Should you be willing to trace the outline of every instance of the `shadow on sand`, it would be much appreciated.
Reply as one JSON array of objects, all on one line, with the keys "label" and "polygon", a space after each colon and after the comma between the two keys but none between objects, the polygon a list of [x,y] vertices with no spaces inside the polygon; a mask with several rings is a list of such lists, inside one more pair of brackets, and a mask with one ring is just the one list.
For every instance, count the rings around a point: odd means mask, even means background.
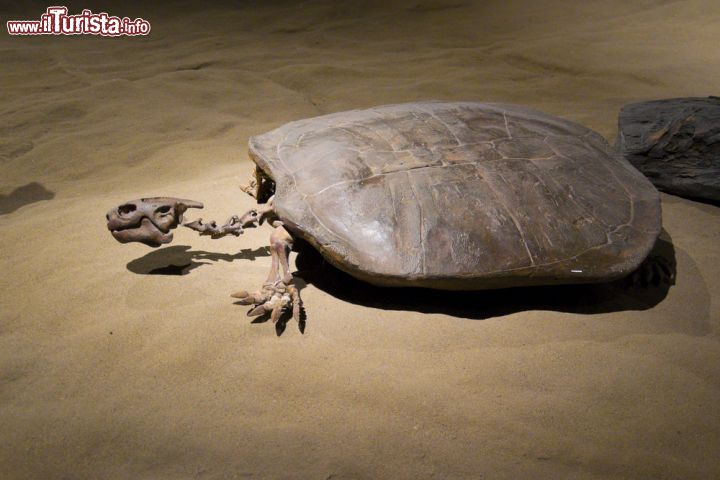
[{"label": "shadow on sand", "polygon": [[[312,246],[304,244],[300,247],[296,263],[298,270],[297,275],[306,282],[335,297],[354,304],[389,310],[415,311],[425,313],[442,313],[466,319],[486,319],[529,310],[546,310],[571,313],[590,314],[649,309],[661,302],[666,296],[673,281],[656,283],[652,281],[633,283],[630,277],[607,283],[578,285],[543,286],[477,291],[446,291],[416,288],[388,288],[376,287],[360,281],[328,264]],[[674,277],[676,265],[675,252],[670,236],[664,230],[648,258],[660,257],[666,261]]]},{"label": "shadow on sand", "polygon": [[42,184],[36,182],[32,182],[23,186],[16,188],[7,195],[0,195],[0,215],[5,215],[11,213],[24,206],[30,204],[45,200],[49,200],[55,197],[55,193],[46,189]]},{"label": "shadow on sand", "polygon": [[[254,249],[244,249],[235,254],[228,254],[191,250],[191,246],[180,245],[154,250],[143,256],[128,262],[127,269],[133,273],[147,275],[186,275],[196,268],[216,262],[221,261],[231,262],[237,260],[248,260],[253,261],[257,258],[270,256],[269,250],[266,246]],[[282,316],[275,325],[276,334],[280,336],[285,330],[288,322],[292,317],[290,312],[283,312]],[[251,319],[251,323],[266,323],[270,318],[269,313]],[[303,334],[305,329],[305,313],[303,309],[298,327]],[[304,281],[297,279],[296,283],[299,290],[306,285]],[[253,308],[242,305],[248,311]],[[235,305],[241,305],[238,301]]]},{"label": "shadow on sand", "polygon": [[141,257],[130,261],[127,265],[127,269],[133,273],[149,275],[186,275],[193,269],[219,261],[231,262],[235,260],[248,260],[252,261],[256,258],[270,256],[268,248],[264,247],[253,249],[244,249],[235,254],[226,254],[195,250],[191,250],[190,246],[178,245],[152,251]]},{"label": "shadow on sand", "polygon": [[[431,313],[441,313],[463,318],[481,320],[529,310],[546,310],[571,313],[590,314],[650,309],[663,300],[674,282],[632,281],[630,277],[612,282],[597,284],[530,287],[480,291],[446,291],[416,288],[387,288],[377,287],[358,280],[332,266],[309,244],[299,240],[295,243],[297,251],[295,285],[301,291],[308,283],[343,301],[379,309]],[[150,275],[185,275],[197,267],[219,261],[252,260],[270,255],[268,248],[244,249],[234,255],[191,250],[191,246],[173,246],[153,251],[128,263],[127,268],[134,273]],[[648,258],[663,258],[674,276],[676,265],[675,252],[670,235],[664,230]],[[284,312],[276,326],[276,335],[282,335],[291,317],[290,312]],[[253,319],[251,323],[263,323],[269,320],[269,313]],[[303,310],[299,327],[302,333],[305,329],[305,313]]]}]

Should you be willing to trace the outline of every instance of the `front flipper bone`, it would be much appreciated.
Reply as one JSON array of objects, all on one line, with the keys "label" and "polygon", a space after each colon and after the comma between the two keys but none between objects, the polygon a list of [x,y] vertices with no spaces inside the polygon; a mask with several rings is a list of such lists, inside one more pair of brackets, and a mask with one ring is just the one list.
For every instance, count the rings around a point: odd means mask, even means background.
[{"label": "front flipper bone", "polygon": [[302,330],[303,326],[301,315],[302,303],[298,288],[292,284],[293,277],[289,270],[288,258],[292,245],[292,237],[283,226],[279,225],[273,231],[270,238],[270,245],[272,260],[271,269],[267,278],[260,290],[250,293],[244,290],[230,295],[239,299],[239,303],[245,305],[254,305],[255,307],[248,312],[248,316],[257,316],[269,313],[273,323],[277,322],[283,310],[290,308],[293,316]]},{"label": "front flipper bone", "polygon": [[264,203],[275,194],[275,183],[263,170],[256,166],[253,176],[251,177],[246,185],[241,185],[240,189],[257,200],[260,205]]}]

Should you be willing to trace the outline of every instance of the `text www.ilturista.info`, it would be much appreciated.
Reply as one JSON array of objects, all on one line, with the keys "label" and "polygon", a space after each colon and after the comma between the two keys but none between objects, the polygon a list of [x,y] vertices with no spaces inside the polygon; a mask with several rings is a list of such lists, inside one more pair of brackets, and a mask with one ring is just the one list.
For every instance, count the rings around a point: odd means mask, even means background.
[{"label": "text www.ilturista.info", "polygon": [[47,8],[46,13],[41,16],[41,20],[7,21],[7,30],[10,35],[79,35],[83,34],[107,36],[127,36],[148,35],[151,29],[150,23],[142,18],[130,19],[126,17],[122,18],[115,16],[111,16],[104,12],[96,14],[85,8],[80,15],[68,15],[68,8],[64,6],[53,6]]}]

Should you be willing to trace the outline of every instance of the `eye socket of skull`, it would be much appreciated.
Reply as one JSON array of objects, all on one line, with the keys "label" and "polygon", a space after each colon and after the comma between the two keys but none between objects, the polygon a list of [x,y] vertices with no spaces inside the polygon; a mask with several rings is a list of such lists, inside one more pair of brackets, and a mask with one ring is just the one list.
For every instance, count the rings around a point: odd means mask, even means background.
[{"label": "eye socket of skull", "polygon": [[182,214],[186,208],[176,203],[173,205],[164,204],[154,208],[151,214],[155,224],[160,228],[165,231],[175,228],[182,220]]},{"label": "eye socket of skull", "polygon": [[131,203],[125,203],[127,204],[120,205],[117,209],[119,215],[124,216],[125,216],[134,212],[137,210],[137,206],[135,204]]}]

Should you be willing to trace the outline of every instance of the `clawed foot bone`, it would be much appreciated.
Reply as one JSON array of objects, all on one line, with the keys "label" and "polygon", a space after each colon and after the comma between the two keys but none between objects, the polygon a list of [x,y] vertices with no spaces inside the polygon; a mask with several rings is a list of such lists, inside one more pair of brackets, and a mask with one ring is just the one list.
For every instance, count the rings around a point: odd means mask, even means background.
[{"label": "clawed foot bone", "polygon": [[634,287],[647,287],[651,285],[658,286],[662,284],[669,285],[674,284],[675,278],[675,266],[668,260],[661,256],[653,256],[648,258],[641,264],[639,268],[628,277],[627,283]]},{"label": "clawed foot bone", "polygon": [[292,285],[287,285],[281,281],[273,283],[265,283],[260,291],[257,291],[251,294],[245,291],[236,292],[230,296],[240,299],[239,303],[243,305],[256,305],[253,309],[248,312],[248,316],[258,316],[269,312],[271,322],[276,323],[284,309],[291,307],[292,311],[292,316],[300,325],[301,301],[298,289]]},{"label": "clawed foot bone", "polygon": [[240,189],[257,200],[261,204],[265,203],[268,199],[274,195],[275,189],[275,185],[268,175],[263,172],[259,167],[256,167],[255,172],[246,185],[241,185]]},{"label": "clawed foot bone", "polygon": [[257,198],[258,183],[257,182],[254,176],[249,181],[247,185],[241,185],[240,188],[243,192],[253,197],[253,198]]},{"label": "clawed foot bone", "polygon": [[272,261],[272,266],[267,279],[260,290],[251,294],[246,291],[242,291],[232,294],[232,297],[240,299],[240,303],[244,305],[255,305],[248,313],[249,316],[258,316],[269,312],[271,321],[276,324],[284,310],[290,308],[292,312],[292,316],[298,323],[302,331],[303,325],[301,319],[302,302],[299,293],[299,289],[291,283],[293,278],[289,271],[288,257],[292,246],[292,238],[279,221],[270,238]]},{"label": "clawed foot bone", "polygon": [[270,237],[270,245],[272,260],[272,266],[269,274],[261,289],[251,294],[246,291],[241,291],[231,295],[238,299],[242,305],[255,305],[248,313],[249,316],[257,316],[269,313],[272,321],[277,324],[282,312],[287,309],[291,309],[293,318],[297,321],[302,332],[305,326],[301,318],[302,304],[298,288],[292,284],[293,277],[289,270],[289,254],[292,248],[293,241],[292,237],[284,227],[281,221],[276,217],[273,207],[273,196],[270,196],[266,203],[258,205],[241,216],[235,215],[229,218],[224,225],[218,226],[214,220],[206,223],[199,219],[182,225],[196,231],[205,236],[210,236],[214,239],[230,235],[238,236],[243,233],[245,228],[258,226],[266,220],[273,225],[274,229]]}]

